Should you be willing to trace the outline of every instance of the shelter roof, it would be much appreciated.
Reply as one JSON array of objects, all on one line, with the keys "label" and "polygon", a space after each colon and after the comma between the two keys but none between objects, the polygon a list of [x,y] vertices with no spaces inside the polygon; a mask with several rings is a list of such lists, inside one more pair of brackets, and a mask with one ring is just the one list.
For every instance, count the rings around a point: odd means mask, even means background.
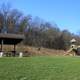
[{"label": "shelter roof", "polygon": [[10,33],[4,34],[5,33],[0,33],[0,45],[2,40],[3,40],[3,44],[10,44],[10,45],[14,44],[18,44],[19,43],[25,38],[24,35],[18,34],[8,34]]}]

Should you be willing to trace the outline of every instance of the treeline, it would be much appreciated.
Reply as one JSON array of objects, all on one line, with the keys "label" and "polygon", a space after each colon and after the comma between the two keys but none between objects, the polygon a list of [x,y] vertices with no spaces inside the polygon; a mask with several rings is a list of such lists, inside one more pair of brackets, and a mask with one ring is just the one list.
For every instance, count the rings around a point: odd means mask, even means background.
[{"label": "treeline", "polygon": [[30,15],[24,16],[26,15],[22,14],[23,13],[15,9],[11,9],[8,7],[4,5],[3,5],[1,9],[0,10],[0,33],[11,33],[20,34],[24,34],[26,38],[25,39],[23,42],[24,45],[34,46],[36,47],[40,47],[38,48],[43,47],[57,49],[61,49],[66,50],[69,46],[70,45],[69,41],[73,38],[75,38],[77,40],[77,44],[80,44],[80,37],[79,35],[75,35],[71,33],[67,30],[65,30],[61,31],[56,24],[55,24],[48,22],[47,22],[43,20],[38,17],[35,17],[35,18]]},{"label": "treeline", "polygon": [[[60,49],[67,50],[65,49],[69,48],[70,44],[70,40],[73,38],[75,38],[77,41],[78,46],[80,43],[80,37],[77,35],[75,35],[71,33],[67,30],[65,30],[61,31],[58,27],[50,25],[49,23],[46,23],[42,25],[41,23],[40,26],[35,26],[37,27],[33,26],[31,27],[33,28],[28,29],[26,33],[25,32],[26,39],[25,40],[25,44],[32,46],[41,47],[51,48],[56,49]],[[44,27],[45,25],[45,29]]]}]

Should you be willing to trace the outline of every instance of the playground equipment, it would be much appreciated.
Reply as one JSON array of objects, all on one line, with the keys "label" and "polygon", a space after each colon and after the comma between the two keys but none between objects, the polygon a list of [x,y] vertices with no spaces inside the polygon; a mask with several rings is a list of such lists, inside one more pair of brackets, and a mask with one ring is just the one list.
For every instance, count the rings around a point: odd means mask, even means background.
[{"label": "playground equipment", "polygon": [[79,55],[80,57],[80,46],[77,46],[76,43],[76,38],[75,40],[74,38],[70,40],[70,44],[71,44],[69,49],[66,53],[65,55],[70,55],[68,54],[74,55],[72,56]]}]

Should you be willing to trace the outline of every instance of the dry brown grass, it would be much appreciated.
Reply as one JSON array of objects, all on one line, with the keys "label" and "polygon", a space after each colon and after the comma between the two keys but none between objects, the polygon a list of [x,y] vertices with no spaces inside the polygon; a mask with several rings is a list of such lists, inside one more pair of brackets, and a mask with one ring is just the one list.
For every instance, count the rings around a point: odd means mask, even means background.
[{"label": "dry brown grass", "polygon": [[[60,55],[64,54],[64,51],[62,50],[56,50],[52,49],[44,48],[41,47],[39,51],[39,48],[27,46],[19,45],[17,45],[16,48],[17,52],[21,52],[20,51],[24,52],[24,54],[30,56],[31,55],[35,56],[34,55],[38,56],[36,55]],[[3,51],[13,51],[14,50],[14,46],[10,45],[12,46],[8,45],[4,45],[3,47]]]}]

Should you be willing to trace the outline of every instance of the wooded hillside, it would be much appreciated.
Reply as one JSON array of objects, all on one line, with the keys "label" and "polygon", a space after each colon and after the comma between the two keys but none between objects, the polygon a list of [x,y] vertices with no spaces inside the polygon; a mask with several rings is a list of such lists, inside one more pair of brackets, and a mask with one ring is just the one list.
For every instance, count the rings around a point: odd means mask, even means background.
[{"label": "wooded hillside", "polygon": [[38,17],[32,17],[32,16],[28,14],[29,15],[24,15],[23,12],[21,12],[16,9],[12,9],[10,8],[6,5],[2,5],[0,9],[0,33],[11,33],[20,34],[24,34],[26,38],[25,39],[22,44],[31,46],[40,47],[38,48],[42,47],[54,49],[66,50],[69,46],[70,45],[69,41],[73,38],[75,38],[77,40],[77,44],[80,44],[80,36],[78,35],[73,34],[67,30],[65,30],[61,31],[58,27],[56,23],[52,23],[48,22],[45,20],[45,21]]}]

